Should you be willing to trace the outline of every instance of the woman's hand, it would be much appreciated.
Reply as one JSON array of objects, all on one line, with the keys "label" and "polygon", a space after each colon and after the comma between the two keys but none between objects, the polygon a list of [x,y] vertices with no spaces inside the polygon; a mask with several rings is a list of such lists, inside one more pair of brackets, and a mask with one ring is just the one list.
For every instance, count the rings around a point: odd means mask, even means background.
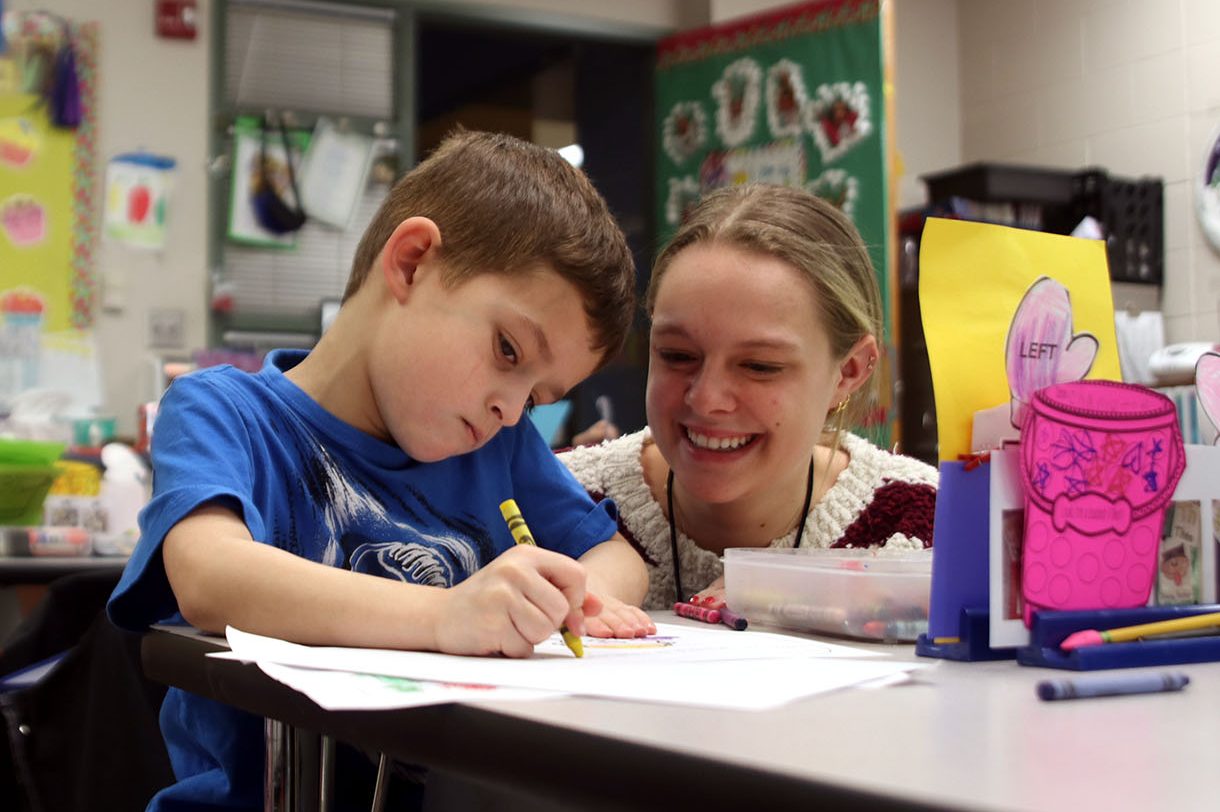
[{"label": "woman's hand", "polygon": [[702,590],[691,597],[690,602],[695,605],[711,609],[719,609],[724,608],[726,604],[724,580],[722,575]]}]

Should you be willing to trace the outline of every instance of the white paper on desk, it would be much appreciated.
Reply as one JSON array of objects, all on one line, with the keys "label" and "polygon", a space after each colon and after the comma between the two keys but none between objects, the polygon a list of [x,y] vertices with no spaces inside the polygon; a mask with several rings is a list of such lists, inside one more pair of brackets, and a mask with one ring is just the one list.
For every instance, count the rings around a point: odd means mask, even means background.
[{"label": "white paper on desk", "polygon": [[496,700],[524,700],[554,698],[563,695],[555,692],[481,685],[454,684],[344,671],[312,669],[261,661],[258,667],[275,680],[304,694],[325,710],[388,710],[456,702],[473,703]]},{"label": "white paper on desk", "polygon": [[[799,698],[916,669],[920,665],[890,661],[861,650],[783,635],[658,624],[657,636],[638,640],[600,640],[585,637],[585,657],[577,661],[564,647],[558,635],[540,645],[532,658],[522,660],[366,649],[308,647],[228,629],[231,653],[210,656],[448,682],[498,685],[612,698],[743,709],[768,709]],[[848,658],[865,654],[863,661]]]}]

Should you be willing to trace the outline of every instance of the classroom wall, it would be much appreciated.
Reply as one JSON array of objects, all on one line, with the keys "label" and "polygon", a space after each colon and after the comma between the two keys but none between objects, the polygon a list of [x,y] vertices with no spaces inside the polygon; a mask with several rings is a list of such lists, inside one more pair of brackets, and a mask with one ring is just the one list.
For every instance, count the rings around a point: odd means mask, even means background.
[{"label": "classroom wall", "polygon": [[1165,181],[1166,279],[1161,303],[1168,341],[1220,341],[1220,255],[1204,241],[1194,210],[1194,182],[1203,162],[1206,146],[1220,125],[1220,8],[1218,0],[957,0],[960,46],[962,161],[995,160],[1074,168],[1096,165],[1122,176],[1155,175]]},{"label": "classroom wall", "polygon": [[174,157],[178,163],[175,189],[170,203],[166,249],[155,254],[101,241],[96,256],[102,296],[95,332],[107,407],[118,419],[119,433],[134,434],[137,404],[155,398],[152,363],[147,341],[149,310],[156,308],[179,310],[184,314],[185,349],[202,346],[206,339],[206,182],[210,40],[206,10],[201,15],[199,37],[194,41],[157,39],[153,34],[153,4],[147,0],[107,0],[103,6],[93,0],[10,0],[6,7],[18,11],[47,10],[77,21],[100,22],[98,109],[98,179],[100,184],[108,157],[139,148]]},{"label": "classroom wall", "polygon": [[[152,3],[147,0],[107,0],[103,6],[91,0],[9,0],[7,7],[14,10],[44,9],[77,20],[97,20],[100,24],[98,143],[99,179],[109,156],[141,147],[177,158],[178,169],[165,250],[150,254],[102,242],[96,262],[104,296],[95,327],[108,410],[116,416],[120,433],[134,434],[137,404],[155,396],[153,352],[147,341],[149,311],[156,309],[181,310],[185,321],[185,350],[202,346],[206,339],[208,278],[206,181],[211,35],[211,0],[200,0],[198,37],[193,41],[162,40],[153,35]],[[916,204],[924,196],[915,176],[922,172],[959,162],[956,106],[949,103],[957,82],[955,48],[945,46],[943,31],[956,26],[954,0],[899,0],[895,3],[898,104],[898,144],[907,168],[900,189],[900,205]],[[495,9],[500,16],[534,24],[548,22],[635,35],[681,30],[787,4],[752,0],[628,0],[612,3],[595,0],[450,0],[421,7]]]}]

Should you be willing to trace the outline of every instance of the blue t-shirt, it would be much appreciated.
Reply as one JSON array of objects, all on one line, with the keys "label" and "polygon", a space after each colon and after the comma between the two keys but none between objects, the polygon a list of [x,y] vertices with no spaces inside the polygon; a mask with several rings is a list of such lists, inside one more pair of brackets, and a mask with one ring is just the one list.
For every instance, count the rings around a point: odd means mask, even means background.
[{"label": "blue t-shirt", "polygon": [[[518,502],[540,546],[578,557],[616,532],[613,503],[595,504],[556,458],[528,419],[502,430],[478,451],[432,463],[416,462],[395,445],[374,438],[330,415],[283,374],[306,355],[299,351],[275,351],[257,375],[219,366],[176,379],[161,400],[152,449],[155,494],[140,517],[141,539],[108,605],[111,620],[133,631],[179,615],[163,566],[160,547],[168,530],[201,505],[218,502],[239,514],[255,539],[320,563],[420,584],[448,587],[459,583],[514,544],[499,511],[499,503],[510,496]],[[229,807],[261,805],[263,752],[261,719],[227,706],[171,688],[162,709],[162,728],[179,783],[157,795],[150,809],[169,809],[184,803]]]}]

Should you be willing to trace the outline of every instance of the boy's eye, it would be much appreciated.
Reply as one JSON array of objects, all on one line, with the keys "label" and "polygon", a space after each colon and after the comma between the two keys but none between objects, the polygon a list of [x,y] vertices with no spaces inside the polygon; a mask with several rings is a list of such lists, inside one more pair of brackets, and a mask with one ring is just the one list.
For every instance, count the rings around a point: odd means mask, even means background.
[{"label": "boy's eye", "polygon": [[527,413],[532,412],[536,405],[536,400],[534,396],[530,395],[527,399],[525,406],[525,410]]},{"label": "boy's eye", "polygon": [[501,333],[498,337],[500,353],[507,360],[514,363],[517,361],[517,352],[509,339],[505,335]]}]

